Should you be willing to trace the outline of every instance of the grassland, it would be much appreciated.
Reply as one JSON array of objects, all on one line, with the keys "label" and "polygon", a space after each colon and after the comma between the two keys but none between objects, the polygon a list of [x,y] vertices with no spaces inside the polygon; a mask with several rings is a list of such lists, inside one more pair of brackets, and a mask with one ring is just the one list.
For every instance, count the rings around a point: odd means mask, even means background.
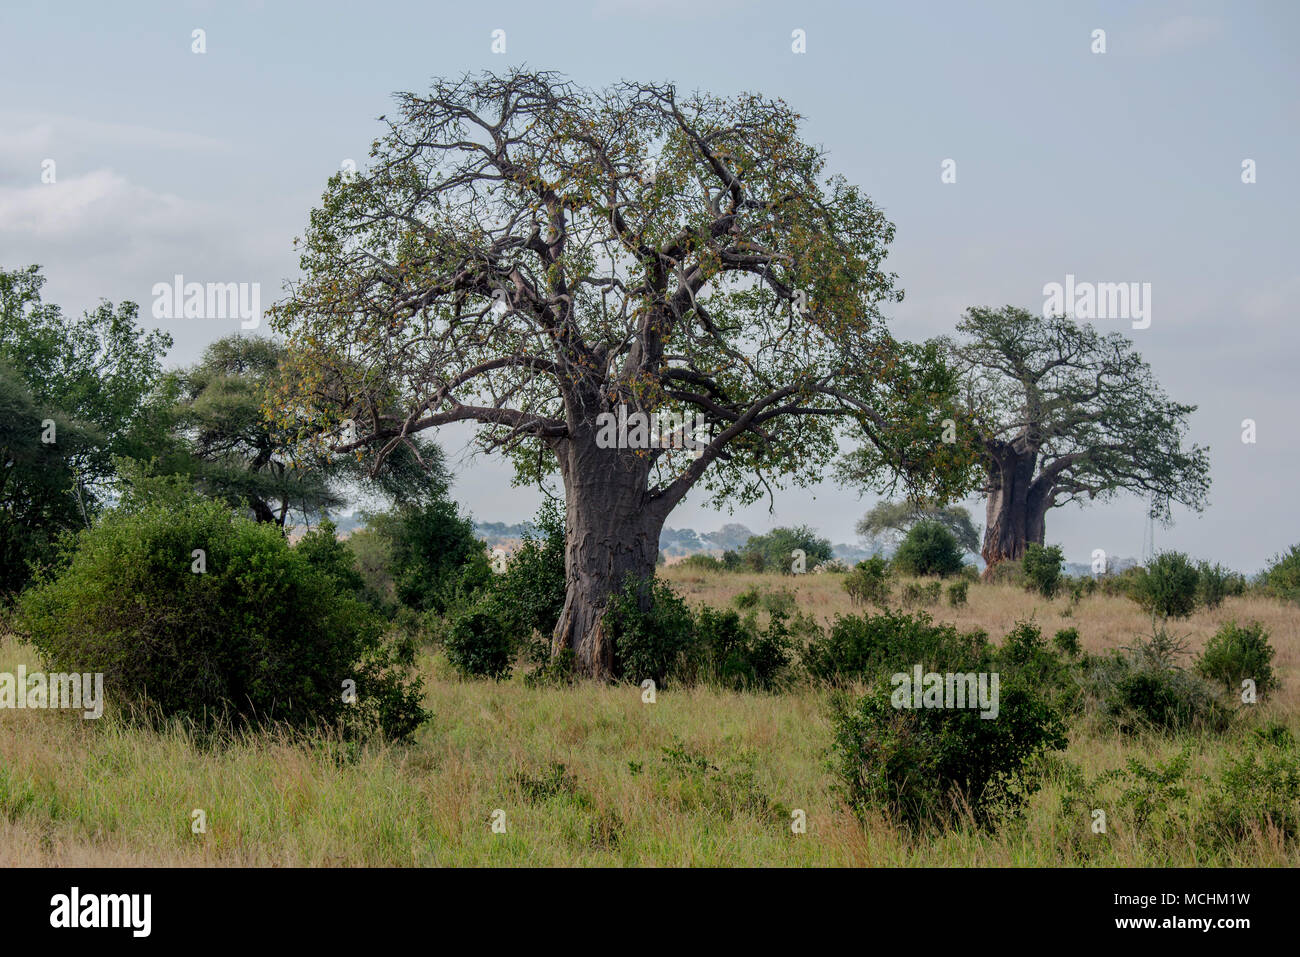
[{"label": "grassland", "polygon": [[[1021,818],[990,834],[969,827],[942,835],[915,836],[874,818],[859,822],[837,799],[827,762],[830,733],[825,691],[802,683],[779,695],[733,693],[703,688],[662,691],[652,705],[632,686],[529,687],[518,675],[503,683],[461,681],[435,651],[419,658],[431,718],[407,745],[303,744],[269,733],[250,734],[222,747],[200,747],[181,728],[158,734],[128,725],[110,711],[98,722],[50,711],[0,711],[0,865],[344,866],[513,865],[801,866],[1018,865],[1299,865],[1297,848],[1265,832],[1230,846],[1197,840],[1197,826],[1160,841],[1126,824],[1121,810],[1105,838],[1091,840],[1086,822],[1060,815],[1060,782],[1049,779]],[[1016,620],[1034,617],[1047,633],[1073,625],[1090,652],[1125,645],[1151,628],[1132,601],[1098,595],[1084,599],[1068,618],[1064,598],[1048,602],[1010,586],[974,585],[967,608],[934,607],[934,616],[1002,638]],[[1136,758],[1146,763],[1166,760],[1186,746],[1193,752],[1191,807],[1204,797],[1201,779],[1243,748],[1242,730],[1218,737],[1119,737],[1084,715],[1073,723],[1066,758],[1092,776]],[[1258,713],[1300,732],[1300,613],[1266,598],[1244,596],[1174,626],[1195,652],[1226,619],[1261,620],[1270,634],[1283,687]],[[852,610],[836,576],[775,577],[669,569],[663,574],[693,603],[723,605],[750,586],[793,588],[802,610],[824,620]],[[0,640],[0,672],[39,665],[33,650],[8,636]],[[805,811],[807,833],[791,833],[791,813]],[[204,811],[206,832],[192,832],[193,811]],[[497,810],[504,812],[504,834],[491,828]]]}]

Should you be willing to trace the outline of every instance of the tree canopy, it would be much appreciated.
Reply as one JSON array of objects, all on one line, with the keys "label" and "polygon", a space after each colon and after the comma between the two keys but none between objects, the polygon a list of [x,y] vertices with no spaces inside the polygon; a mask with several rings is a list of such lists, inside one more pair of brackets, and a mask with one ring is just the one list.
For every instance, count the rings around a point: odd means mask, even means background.
[{"label": "tree canopy", "polygon": [[957,326],[957,337],[940,340],[960,381],[964,417],[971,425],[966,435],[983,465],[989,512],[982,555],[989,564],[1022,556],[1026,542],[1043,543],[1045,512],[1068,503],[1108,499],[1125,491],[1148,498],[1152,516],[1169,522],[1175,501],[1195,510],[1203,509],[1209,489],[1208,449],[1196,445],[1184,446],[1188,418],[1196,407],[1169,400],[1130,340],[1063,317],[1044,317],[1013,306],[969,309]]}]

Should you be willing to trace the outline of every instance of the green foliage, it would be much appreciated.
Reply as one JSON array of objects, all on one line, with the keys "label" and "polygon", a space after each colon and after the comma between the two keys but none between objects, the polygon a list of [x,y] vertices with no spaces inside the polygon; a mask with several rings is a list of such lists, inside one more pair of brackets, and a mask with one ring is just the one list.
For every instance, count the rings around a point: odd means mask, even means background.
[{"label": "green foliage", "polygon": [[353,553],[336,536],[337,529],[333,522],[327,519],[315,528],[304,534],[294,546],[295,550],[305,558],[311,567],[329,577],[341,592],[363,601],[372,601],[366,582],[357,568]]},{"label": "green foliage", "polygon": [[487,589],[508,631],[525,641],[537,634],[538,640],[533,657],[542,661],[548,657],[550,638],[563,611],[566,595],[565,558],[566,543],[563,513],[554,505],[545,505],[539,512],[535,522],[540,534],[525,533],[521,545],[511,557],[504,572],[494,575]]},{"label": "green foliage", "polygon": [[947,593],[949,605],[954,608],[963,607],[967,605],[969,582],[962,580],[953,583],[948,586]]},{"label": "green foliage", "polygon": [[967,811],[975,824],[988,828],[1017,813],[1039,786],[1034,767],[1041,754],[1066,747],[1065,726],[1059,714],[1027,687],[1002,682],[998,717],[986,720],[975,708],[895,708],[890,683],[882,676],[855,705],[837,696],[833,710],[833,766],[837,779],[836,788],[852,810],[862,817],[873,809],[914,830],[954,827]]},{"label": "green foliage", "polygon": [[1189,616],[1195,608],[1199,577],[1197,570],[1185,554],[1177,552],[1162,552],[1155,557],[1150,564],[1135,575],[1131,595],[1148,613],[1161,618]]},{"label": "green foliage", "polygon": [[158,331],[146,333],[135,323],[139,312],[135,303],[103,304],[77,318],[66,316],[57,305],[41,302],[44,279],[36,266],[10,271],[0,269],[0,472],[0,599],[18,592],[29,579],[34,568],[47,567],[56,559],[59,535],[88,526],[108,500],[115,456],[141,455],[153,433],[152,418],[159,403],[155,391],[161,375],[161,360],[172,344],[169,335]]},{"label": "green foliage", "polygon": [[1055,597],[1061,585],[1061,572],[1063,560],[1062,549],[1058,546],[1044,546],[1037,543],[1028,543],[1021,563],[1027,587],[1048,599]]},{"label": "green foliage", "polygon": [[743,620],[735,611],[704,607],[695,622],[695,645],[693,655],[702,658],[705,680],[737,690],[769,690],[777,686],[793,659],[794,644],[786,624],[786,616],[778,612],[771,615],[767,629],[760,631],[752,615]]},{"label": "green foliage", "polygon": [[918,520],[938,521],[953,534],[961,548],[968,552],[978,553],[980,549],[979,534],[967,510],[959,506],[940,508],[920,506],[907,500],[895,501],[883,500],[872,508],[857,524],[855,530],[859,536],[875,541],[885,540],[891,538],[901,539]]},{"label": "green foliage", "polygon": [[471,519],[461,515],[456,504],[441,497],[405,505],[394,511],[370,517],[369,527],[386,540],[391,557],[390,572],[394,581],[396,597],[400,603],[418,611],[442,614],[453,604],[487,585],[493,575],[482,542],[475,536]]},{"label": "green foliage", "polygon": [[1224,686],[1229,692],[1240,693],[1243,679],[1254,679],[1257,693],[1262,697],[1276,687],[1276,678],[1271,663],[1276,651],[1269,642],[1267,633],[1258,621],[1239,626],[1231,621],[1224,624],[1209,641],[1195,663],[1195,669],[1202,677]]},{"label": "green foliage", "polygon": [[892,558],[893,566],[902,573],[918,576],[936,575],[942,577],[959,573],[963,565],[963,554],[955,536],[943,525],[936,521],[920,520],[913,525]]},{"label": "green foliage", "polygon": [[1078,657],[1081,653],[1080,635],[1077,628],[1070,627],[1058,630],[1054,636],[1053,641],[1054,646],[1061,652],[1072,658]]},{"label": "green foliage", "polygon": [[[412,650],[384,642],[379,618],[339,586],[319,542],[304,552],[290,548],[278,530],[234,515],[219,503],[192,499],[186,505],[148,506],[109,513],[95,528],[81,533],[69,566],[28,591],[20,604],[19,627],[45,656],[52,670],[103,672],[108,699],[136,703],[165,718],[180,717],[205,727],[227,719],[234,724],[276,722],[302,728],[339,724],[350,731],[372,726],[395,738],[409,734],[423,719],[417,687],[400,676]],[[357,704],[344,703],[345,681],[355,681]],[[196,574],[194,550],[202,550],[207,571]]]},{"label": "green foliage", "polygon": [[873,555],[868,559],[858,562],[845,577],[843,586],[854,605],[868,603],[881,607],[888,606],[890,591],[888,564],[881,555]]},{"label": "green foliage", "polygon": [[1231,724],[1232,713],[1223,702],[1216,688],[1179,665],[1176,659],[1183,653],[1182,645],[1158,628],[1150,640],[1139,640],[1134,646],[1114,651],[1110,656],[1092,662],[1085,679],[1087,692],[1105,721],[1124,733],[1148,731],[1164,732],[1191,731],[1222,732]]},{"label": "green foliage", "polygon": [[795,558],[792,553],[801,549],[805,554],[805,565],[808,570],[833,557],[832,547],[829,539],[818,537],[815,530],[806,525],[795,527],[779,527],[766,534],[752,536],[743,548],[742,557],[756,571],[778,571],[791,575]]},{"label": "green foliage", "polygon": [[662,687],[677,666],[680,658],[691,646],[694,636],[694,622],[689,608],[667,583],[657,579],[643,583],[629,577],[621,590],[611,597],[605,613],[605,626],[614,644],[616,673],[636,683],[650,678]]},{"label": "green foliage", "polygon": [[1197,565],[1198,580],[1197,601],[1206,608],[1216,608],[1221,605],[1225,597],[1232,593],[1236,587],[1233,573],[1218,564],[1211,565],[1203,561]]},{"label": "green foliage", "polygon": [[688,569],[711,572],[729,570],[727,565],[720,558],[706,553],[700,552],[689,555],[679,563],[681,567]]},{"label": "green foliage", "polygon": [[510,676],[517,646],[517,642],[498,609],[489,602],[469,608],[454,618],[444,644],[444,648],[449,660],[459,673],[467,677],[485,677],[503,681]]},{"label": "green foliage", "polygon": [[1288,841],[1300,840],[1300,751],[1289,731],[1281,726],[1273,726],[1271,734],[1256,735],[1243,755],[1229,756],[1219,774],[1219,781],[1208,802],[1209,818],[1224,843],[1237,843],[1258,835],[1268,836],[1271,832]]},{"label": "green foliage", "polygon": [[1300,602],[1300,545],[1293,545],[1287,552],[1273,558],[1263,575],[1264,586],[1273,595],[1287,601]]},{"label": "green foliage", "polygon": [[930,606],[938,602],[941,594],[942,584],[936,581],[925,583],[908,583],[904,585],[902,596],[902,604],[906,607]]},{"label": "green foliage", "polygon": [[896,672],[920,663],[934,670],[945,670],[945,665],[988,660],[987,636],[980,632],[959,634],[953,626],[936,624],[923,612],[913,615],[885,611],[876,615],[838,616],[828,631],[810,641],[804,652],[804,666],[810,676],[821,681],[867,680],[882,672]]}]

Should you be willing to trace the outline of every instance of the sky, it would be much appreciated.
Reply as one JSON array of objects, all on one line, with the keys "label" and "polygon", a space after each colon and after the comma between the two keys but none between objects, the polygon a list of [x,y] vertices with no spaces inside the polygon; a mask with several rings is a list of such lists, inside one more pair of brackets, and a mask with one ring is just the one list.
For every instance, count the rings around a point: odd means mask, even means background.
[{"label": "sky", "polygon": [[[1151,322],[1139,329],[1125,319],[1098,320],[1099,329],[1129,335],[1172,399],[1196,405],[1188,440],[1211,448],[1211,502],[1201,515],[1176,507],[1173,526],[1155,528],[1155,544],[1251,572],[1300,539],[1297,440],[1300,272],[1295,224],[1300,218],[1300,5],[1292,2],[742,2],[738,0],[587,0],[567,3],[311,2],[42,3],[7,0],[0,9],[0,266],[42,265],[47,299],[77,313],[103,300],[140,302],[142,321],[175,337],[168,366],[195,362],[207,343],[239,330],[239,319],[152,319],[152,287],[181,273],[187,281],[259,283],[265,308],[298,273],[293,246],[330,176],[348,159],[362,165],[395,91],[424,91],[434,77],[521,66],[562,71],[580,85],[597,89],[621,79],[671,81],[680,89],[777,96],[805,117],[804,137],[827,150],[828,168],[862,187],[898,228],[887,263],[906,295],[886,312],[894,334],[915,341],[951,331],[966,307],[1012,304],[1041,312],[1048,282],[1150,282]],[[855,542],[853,526],[874,500],[828,481],[727,514],[690,495],[667,523],[704,532],[736,520],[757,530],[807,523],[835,542]],[[1113,501],[1049,512],[1046,541],[1063,545],[1067,561],[1087,561],[1097,547],[1114,556],[1140,556],[1146,528],[1144,501],[1127,494]],[[453,494],[478,520],[516,522],[531,518],[540,499],[535,490],[512,488],[508,463],[468,452],[469,431],[459,426],[438,433],[458,476]],[[505,30],[505,53],[492,52],[495,30]],[[1255,442],[1241,441],[1246,418],[1255,421]],[[794,52],[794,30],[804,30],[807,52]],[[1243,182],[1244,161],[1253,160],[1255,182]],[[982,524],[982,501],[965,502]]]}]

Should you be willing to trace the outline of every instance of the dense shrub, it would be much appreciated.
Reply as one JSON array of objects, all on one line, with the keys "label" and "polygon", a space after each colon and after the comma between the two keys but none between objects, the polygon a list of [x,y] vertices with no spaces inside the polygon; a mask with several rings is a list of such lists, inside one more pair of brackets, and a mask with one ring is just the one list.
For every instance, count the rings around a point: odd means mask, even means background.
[{"label": "dense shrub", "polygon": [[1240,843],[1256,834],[1267,835],[1270,829],[1286,841],[1300,839],[1300,755],[1294,739],[1284,727],[1274,726],[1275,734],[1256,736],[1243,756],[1229,756],[1219,772],[1219,780],[1209,799],[1208,812],[1211,823],[1223,843]]},{"label": "dense shrub", "polygon": [[1197,587],[1197,601],[1206,608],[1216,608],[1220,606],[1227,595],[1231,593],[1234,586],[1232,573],[1218,564],[1212,565],[1203,561],[1197,565],[1198,582]]},{"label": "dense shrub", "polygon": [[1195,607],[1199,578],[1197,570],[1185,554],[1177,552],[1163,552],[1158,555],[1135,578],[1131,595],[1146,611],[1160,618],[1176,618],[1189,616]]},{"label": "dense shrub", "polygon": [[1181,646],[1158,629],[1150,640],[1141,640],[1132,647],[1117,650],[1109,656],[1093,662],[1086,678],[1087,690],[1102,717],[1122,732],[1159,731],[1224,731],[1231,722],[1232,713],[1223,702],[1217,688],[1181,667],[1175,659],[1182,651]]},{"label": "dense shrub", "polygon": [[1040,629],[1031,622],[1019,621],[1007,635],[994,656],[995,664],[1006,679],[1016,677],[1027,687],[1033,688],[1063,714],[1077,710],[1082,705],[1082,684],[1071,661],[1065,658],[1042,637]]},{"label": "dense shrub", "polygon": [[1300,602],[1300,545],[1294,545],[1284,554],[1275,556],[1263,574],[1264,587],[1273,595],[1284,600]]},{"label": "dense shrub", "polygon": [[906,670],[919,663],[941,671],[947,665],[986,660],[988,656],[987,637],[981,631],[961,634],[951,625],[937,624],[924,612],[915,614],[883,612],[877,615],[855,616],[838,616],[827,632],[811,639],[804,652],[804,667],[814,679],[826,681],[860,679],[869,679],[879,672]]},{"label": "dense shrub", "polygon": [[713,572],[727,570],[727,567],[722,560],[708,553],[699,552],[687,556],[679,563],[682,568],[694,570]]},{"label": "dense shrub", "polygon": [[760,630],[752,616],[742,620],[736,611],[704,607],[696,621],[693,654],[699,658],[703,667],[697,677],[737,690],[755,689],[766,690],[777,686],[793,658],[793,644],[783,613],[772,614],[767,630]]},{"label": "dense shrub", "polygon": [[1257,693],[1262,697],[1275,687],[1275,677],[1271,662],[1276,652],[1269,642],[1267,634],[1259,622],[1252,622],[1240,627],[1234,622],[1226,622],[1210,640],[1195,664],[1196,671],[1202,676],[1223,686],[1231,692],[1240,692],[1243,679],[1254,679]]},{"label": "dense shrub", "polygon": [[1058,546],[1044,546],[1037,543],[1030,543],[1026,548],[1022,561],[1022,567],[1026,583],[1026,587],[1049,599],[1055,597],[1061,585],[1061,571],[1063,560],[1062,549]]},{"label": "dense shrub", "polygon": [[967,604],[968,594],[969,582],[963,580],[950,584],[947,591],[949,605],[955,608],[963,607]]},{"label": "dense shrub", "polygon": [[868,603],[882,607],[888,604],[890,592],[888,565],[885,559],[877,554],[868,559],[858,562],[844,579],[843,586],[854,605]]},{"label": "dense shrub", "polygon": [[521,644],[533,639],[532,658],[543,659],[549,656],[549,640],[563,611],[566,595],[565,554],[566,547],[564,517],[557,508],[550,506],[541,509],[536,519],[539,535],[525,533],[521,544],[507,564],[504,572],[494,574],[486,590],[491,597],[491,605],[500,616],[508,634]]},{"label": "dense shrub", "polygon": [[475,536],[471,520],[461,515],[455,503],[441,497],[416,504],[409,504],[393,512],[371,516],[369,527],[387,540],[392,563],[390,569],[398,601],[416,610],[441,614],[488,584],[493,574],[482,542]]},{"label": "dense shrub", "polygon": [[923,583],[908,583],[903,587],[902,602],[906,607],[931,606],[938,602],[942,593],[942,584],[938,581]]},{"label": "dense shrub", "polygon": [[613,641],[616,671],[619,675],[635,682],[652,679],[661,687],[677,666],[679,659],[690,647],[694,637],[694,620],[684,601],[667,583],[657,579],[642,583],[630,577],[621,590],[611,597],[605,613],[605,626]]},{"label": "dense shrub", "polygon": [[943,577],[959,573],[963,565],[963,553],[953,533],[941,523],[931,520],[922,520],[913,525],[899,546],[892,559],[893,564],[901,573],[919,576],[937,575]]},{"label": "dense shrub", "polygon": [[[417,689],[398,674],[411,653],[383,641],[379,617],[340,586],[341,559],[322,537],[301,550],[291,549],[278,528],[239,517],[219,503],[192,498],[183,502],[111,512],[94,528],[81,533],[68,567],[27,593],[20,608],[20,628],[45,656],[51,670],[103,672],[107,697],[141,704],[157,716],[186,718],[205,728],[222,719],[236,725],[276,722],[302,728],[343,723],[345,730],[377,724],[384,733],[400,738],[424,720]],[[355,681],[356,704],[344,702],[345,681]]]},{"label": "dense shrub", "polygon": [[796,550],[804,551],[806,571],[833,557],[831,542],[818,536],[814,530],[808,526],[793,527],[779,527],[766,534],[752,536],[745,545],[742,554],[748,568],[754,571],[776,571],[791,575],[795,559],[792,554]]},{"label": "dense shrub", "polygon": [[1072,627],[1058,630],[1054,636],[1053,641],[1054,646],[1061,652],[1072,658],[1077,657],[1081,654],[1080,635],[1076,628]]},{"label": "dense shrub", "polygon": [[487,601],[468,609],[454,618],[444,644],[448,659],[460,674],[467,677],[483,677],[501,680],[509,677],[518,645],[517,635],[512,632],[502,612],[493,602]]},{"label": "dense shrub", "polygon": [[860,817],[870,810],[881,811],[894,821],[916,829],[954,826],[968,810],[976,825],[988,827],[1017,812],[1039,785],[1032,768],[1040,755],[1067,745],[1063,720],[1040,696],[1018,684],[1001,683],[998,717],[987,720],[972,708],[895,708],[890,682],[882,676],[868,693],[852,705],[838,698],[833,714],[833,760],[838,792]]}]

